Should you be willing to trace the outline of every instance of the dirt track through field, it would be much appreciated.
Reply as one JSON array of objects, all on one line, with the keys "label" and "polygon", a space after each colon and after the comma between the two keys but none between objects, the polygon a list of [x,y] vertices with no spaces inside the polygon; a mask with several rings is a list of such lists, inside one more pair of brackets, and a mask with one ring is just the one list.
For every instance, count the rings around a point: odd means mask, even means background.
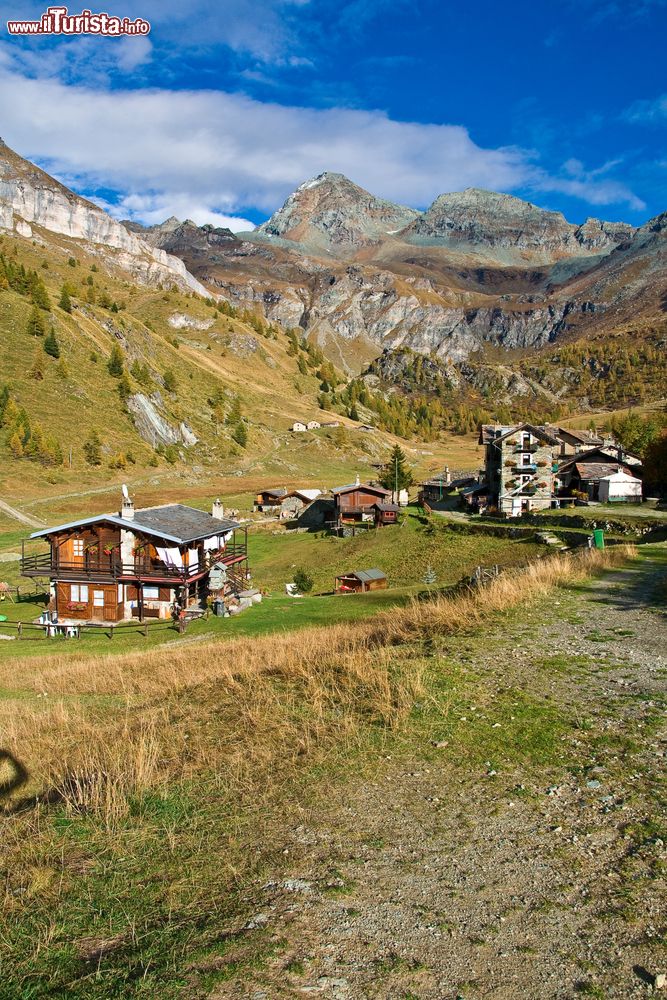
[{"label": "dirt track through field", "polygon": [[[548,620],[527,617],[515,635],[489,634],[486,670],[491,688],[500,681],[581,721],[562,738],[580,763],[547,773],[521,763],[496,773],[490,765],[470,772],[431,755],[422,760],[386,759],[372,779],[348,783],[338,800],[284,835],[290,872],[257,889],[252,926],[283,942],[279,957],[252,981],[229,982],[211,995],[221,998],[321,997],[330,1000],[404,1000],[573,998],[582,994],[611,1000],[648,996],[650,976],[667,970],[664,864],[664,773],[667,738],[662,712],[667,676],[667,618],[654,589],[665,574],[657,562],[644,558],[631,568],[611,573],[580,593],[554,598]],[[470,662],[463,642],[449,652],[463,664]],[[544,669],[545,654],[566,669]]]},{"label": "dirt track through field", "polygon": [[27,515],[13,507],[4,501],[0,499],[0,511],[4,512],[14,519],[28,526],[36,528],[40,528],[44,526],[44,522],[39,520],[33,516]]}]

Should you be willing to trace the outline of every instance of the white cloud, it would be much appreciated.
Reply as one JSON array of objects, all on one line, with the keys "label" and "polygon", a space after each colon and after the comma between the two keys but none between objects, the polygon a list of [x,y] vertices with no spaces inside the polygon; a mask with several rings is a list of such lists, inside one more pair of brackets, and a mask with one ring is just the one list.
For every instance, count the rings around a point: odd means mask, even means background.
[{"label": "white cloud", "polygon": [[0,101],[5,141],[78,189],[111,188],[125,199],[150,192],[149,202],[135,207],[136,217],[153,222],[162,208],[165,215],[197,215],[197,221],[215,221],[251,206],[270,214],[301,181],[325,170],[341,172],[377,195],[419,207],[428,205],[439,193],[475,186],[504,191],[528,190],[565,192],[595,205],[624,203],[636,209],[642,204],[625,185],[571,160],[562,176],[553,177],[537,165],[535,153],[515,147],[482,148],[472,140],[465,127],[393,121],[382,112],[338,108],[314,109],[259,102],[243,95],[212,91],[170,91],[163,89],[109,91],[83,86],[67,86],[53,79],[27,79],[0,61]]},{"label": "white cloud", "polygon": [[218,212],[202,202],[196,200],[186,193],[163,195],[128,195],[115,205],[106,204],[101,205],[118,219],[127,219],[138,220],[147,225],[159,224],[169,217],[174,216],[181,220],[192,220],[198,225],[210,224],[222,228],[228,228],[234,232],[248,231],[255,228],[254,224],[247,219]]},{"label": "white cloud", "polygon": [[624,112],[623,116],[626,121],[637,124],[662,124],[667,118],[667,94],[664,94],[652,100],[641,100],[637,101]]}]

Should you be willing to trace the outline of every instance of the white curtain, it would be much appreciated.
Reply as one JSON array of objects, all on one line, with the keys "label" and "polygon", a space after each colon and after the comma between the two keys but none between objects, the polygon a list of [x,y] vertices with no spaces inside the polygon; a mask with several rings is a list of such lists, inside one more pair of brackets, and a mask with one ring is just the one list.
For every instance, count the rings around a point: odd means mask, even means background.
[{"label": "white curtain", "polygon": [[213,536],[213,537],[205,539],[203,545],[205,552],[216,551],[220,548],[220,536]]},{"label": "white curtain", "polygon": [[192,549],[188,550],[188,566],[189,572],[197,572],[199,565],[199,554],[197,548]]},{"label": "white curtain", "polygon": [[177,548],[164,548],[156,547],[156,549],[158,556],[162,562],[169,566],[173,566],[177,568],[183,568],[183,559],[179,549]]}]

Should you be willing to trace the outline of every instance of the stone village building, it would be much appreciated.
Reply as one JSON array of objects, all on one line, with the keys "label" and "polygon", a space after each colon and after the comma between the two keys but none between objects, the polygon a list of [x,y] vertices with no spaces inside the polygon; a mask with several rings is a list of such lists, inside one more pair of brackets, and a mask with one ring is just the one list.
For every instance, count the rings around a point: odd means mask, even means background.
[{"label": "stone village building", "polygon": [[557,469],[555,456],[561,445],[555,429],[525,423],[514,427],[483,425],[478,442],[485,447],[485,474],[490,506],[495,507],[499,513],[510,516],[518,516],[524,512],[549,508],[555,491],[554,476]]}]

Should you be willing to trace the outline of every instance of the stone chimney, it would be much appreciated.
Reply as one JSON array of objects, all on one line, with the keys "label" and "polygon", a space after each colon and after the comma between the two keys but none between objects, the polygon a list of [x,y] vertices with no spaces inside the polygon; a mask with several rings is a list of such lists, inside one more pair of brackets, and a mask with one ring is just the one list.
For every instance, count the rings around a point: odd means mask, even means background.
[{"label": "stone chimney", "polygon": [[361,485],[360,484],[360,478],[358,472],[355,476],[355,481],[354,485],[357,486]]},{"label": "stone chimney", "polygon": [[224,507],[222,503],[219,498],[217,498],[213,503],[211,512],[213,517],[217,519],[223,519],[224,515]]},{"label": "stone chimney", "polygon": [[449,466],[445,466],[445,484],[450,486],[451,482],[451,475],[450,471]]},{"label": "stone chimney", "polygon": [[120,513],[120,517],[125,520],[133,520],[135,512],[134,504],[125,485],[122,488],[123,493],[122,500],[122,505]]}]

